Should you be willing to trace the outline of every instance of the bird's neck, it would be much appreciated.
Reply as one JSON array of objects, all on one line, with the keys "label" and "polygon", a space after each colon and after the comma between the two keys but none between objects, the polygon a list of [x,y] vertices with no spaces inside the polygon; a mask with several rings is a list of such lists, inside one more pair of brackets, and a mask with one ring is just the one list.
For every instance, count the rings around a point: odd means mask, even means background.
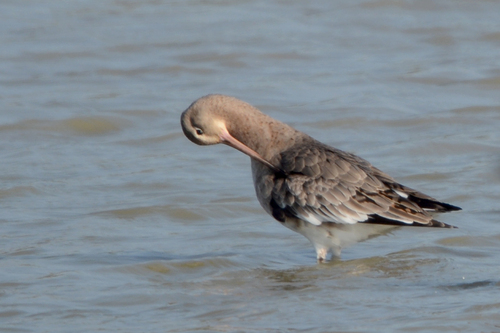
[{"label": "bird's neck", "polygon": [[230,134],[245,145],[259,154],[265,159],[271,163],[278,162],[279,153],[296,144],[298,140],[310,139],[310,137],[303,133],[286,124],[276,120],[260,112],[257,108],[251,107],[251,109],[246,108],[245,112],[238,113],[236,119],[229,123],[236,125],[232,128],[228,128]]}]

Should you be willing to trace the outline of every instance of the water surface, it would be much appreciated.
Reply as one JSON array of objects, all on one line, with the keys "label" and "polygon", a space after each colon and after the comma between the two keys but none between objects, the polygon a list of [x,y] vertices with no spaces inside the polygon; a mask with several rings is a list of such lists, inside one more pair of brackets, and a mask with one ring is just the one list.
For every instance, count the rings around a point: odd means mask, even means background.
[{"label": "water surface", "polygon": [[[0,331],[5,332],[381,332],[496,332],[500,330],[500,211],[498,203],[500,199],[500,3],[493,1],[365,1],[296,1],[5,1],[0,4],[0,182]],[[248,157],[226,147],[198,147],[182,135],[178,116],[195,99],[210,92],[236,96],[324,142],[362,156],[403,183],[464,209],[457,213],[440,215],[439,220],[460,227],[452,230],[402,228],[344,250],[342,260],[316,265],[314,250],[305,238],[282,227],[260,208],[254,194]]]}]

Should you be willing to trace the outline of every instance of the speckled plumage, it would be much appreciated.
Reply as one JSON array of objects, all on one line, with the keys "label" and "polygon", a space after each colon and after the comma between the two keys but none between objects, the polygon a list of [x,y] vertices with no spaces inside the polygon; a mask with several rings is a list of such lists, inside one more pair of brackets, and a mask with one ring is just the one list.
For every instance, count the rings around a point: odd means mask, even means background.
[{"label": "speckled plumage", "polygon": [[266,115],[250,105],[232,97],[220,95],[208,95],[194,102],[181,116],[181,122],[184,133],[192,141],[201,145],[225,143],[249,155],[252,159],[252,170],[257,197],[263,208],[277,220],[289,228],[302,234],[314,244],[319,262],[325,260],[330,252],[339,257],[342,247],[383,232],[388,226],[405,225],[451,228],[451,226],[433,219],[429,212],[444,212],[456,210],[461,208],[447,204],[400,184],[362,158],[326,145],[297,130]]}]

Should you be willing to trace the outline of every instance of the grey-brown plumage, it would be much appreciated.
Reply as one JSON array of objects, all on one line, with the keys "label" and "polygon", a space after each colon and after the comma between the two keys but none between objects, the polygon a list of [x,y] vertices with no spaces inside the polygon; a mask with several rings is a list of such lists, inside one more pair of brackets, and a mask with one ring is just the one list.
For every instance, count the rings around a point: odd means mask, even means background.
[{"label": "grey-brown plumage", "polygon": [[263,208],[276,219],[289,228],[302,234],[312,242],[316,249],[318,260],[323,262],[330,251],[338,256],[342,247],[375,235],[387,229],[384,225],[404,225],[453,228],[453,226],[435,220],[429,212],[446,212],[461,209],[438,200],[400,184],[362,158],[326,145],[297,130],[266,115],[250,105],[232,97],[220,95],[209,95],[196,100],[181,116],[182,129],[190,140],[201,145],[224,143],[250,155],[256,194]]}]

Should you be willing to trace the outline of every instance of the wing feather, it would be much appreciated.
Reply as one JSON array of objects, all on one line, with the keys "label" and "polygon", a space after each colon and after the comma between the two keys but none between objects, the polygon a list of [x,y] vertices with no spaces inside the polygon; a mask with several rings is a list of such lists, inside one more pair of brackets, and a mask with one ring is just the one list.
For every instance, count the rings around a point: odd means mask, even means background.
[{"label": "wing feather", "polygon": [[281,153],[281,168],[285,174],[278,176],[272,191],[273,209],[282,209],[285,215],[299,218],[316,225],[326,222],[353,224],[357,222],[432,225],[437,226],[438,222],[432,219],[432,216],[419,206],[419,202],[424,202],[427,206],[444,207],[436,200],[419,192],[399,184],[392,178],[378,169],[373,167],[369,162],[356,156],[314,141],[310,144],[294,147]]}]

